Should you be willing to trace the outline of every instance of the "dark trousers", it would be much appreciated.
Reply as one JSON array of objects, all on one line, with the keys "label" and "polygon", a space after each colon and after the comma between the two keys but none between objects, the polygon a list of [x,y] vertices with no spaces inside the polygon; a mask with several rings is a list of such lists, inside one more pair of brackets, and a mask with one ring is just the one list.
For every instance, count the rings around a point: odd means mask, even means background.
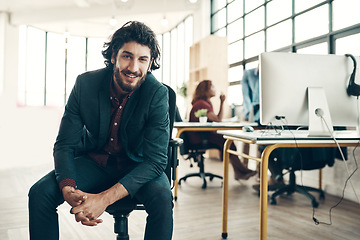
[{"label": "dark trousers", "polygon": [[[28,204],[29,210],[29,227],[31,240],[59,240],[59,225],[58,220],[57,207],[62,204],[64,200],[55,177],[55,171],[53,170],[42,178],[32,186],[28,194],[29,200]],[[158,177],[147,183],[135,194],[134,198],[143,203],[148,214],[144,239],[149,240],[169,240],[172,238],[173,222],[173,210],[172,194],[167,176],[163,173]],[[75,159],[77,172],[77,188],[85,192],[92,193],[97,193],[109,188],[118,182],[120,178],[132,169],[119,172],[116,168],[110,166],[102,167],[87,157],[83,156]],[[74,224],[79,224],[74,220]]]}]

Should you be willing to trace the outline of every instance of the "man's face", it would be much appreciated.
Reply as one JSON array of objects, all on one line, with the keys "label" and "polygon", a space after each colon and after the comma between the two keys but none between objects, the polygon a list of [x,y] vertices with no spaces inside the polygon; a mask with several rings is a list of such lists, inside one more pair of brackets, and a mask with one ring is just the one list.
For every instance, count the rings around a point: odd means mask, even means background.
[{"label": "man's face", "polygon": [[118,52],[117,56],[113,55],[111,60],[114,65],[114,78],[117,83],[124,92],[130,92],[138,88],[145,79],[147,72],[151,65],[152,61],[149,47],[139,44],[134,41],[130,41],[132,42],[125,43],[122,47]]}]

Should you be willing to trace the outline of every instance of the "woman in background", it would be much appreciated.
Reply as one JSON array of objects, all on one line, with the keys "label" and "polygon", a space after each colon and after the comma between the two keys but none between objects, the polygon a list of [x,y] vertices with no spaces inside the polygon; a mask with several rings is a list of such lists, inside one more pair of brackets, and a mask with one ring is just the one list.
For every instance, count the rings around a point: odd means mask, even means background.
[{"label": "woman in background", "polygon": [[[221,122],[223,117],[223,104],[225,100],[225,95],[221,94],[220,97],[220,108],[218,114],[214,114],[213,106],[210,99],[215,96],[215,90],[214,86],[210,80],[204,80],[199,83],[195,91],[192,102],[192,108],[190,113],[189,122],[199,122],[199,118],[195,116],[195,112],[201,109],[207,109],[207,118],[209,122]],[[207,132],[189,132],[190,143],[195,145],[198,144],[202,144],[205,139],[208,149],[213,148],[217,149],[221,151],[221,160],[223,155],[223,148],[225,141],[222,135],[218,134],[214,131]],[[234,155],[230,155],[230,162],[233,167],[236,181],[241,179],[246,180],[255,175],[256,175],[256,171],[251,170],[244,166],[241,162],[238,157]],[[236,151],[236,147],[233,142],[230,148],[231,149]]]}]

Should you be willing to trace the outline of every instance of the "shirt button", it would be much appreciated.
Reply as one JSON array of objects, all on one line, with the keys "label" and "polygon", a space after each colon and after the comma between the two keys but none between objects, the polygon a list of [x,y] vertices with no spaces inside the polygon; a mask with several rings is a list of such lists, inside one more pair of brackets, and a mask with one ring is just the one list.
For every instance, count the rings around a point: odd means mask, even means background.
[{"label": "shirt button", "polygon": [[119,106],[119,109],[122,109],[122,106]]},{"label": "shirt button", "polygon": [[114,141],[114,139],[112,138],[110,138],[110,141]]},{"label": "shirt button", "polygon": [[116,126],[119,124],[116,122],[113,124]]},{"label": "shirt button", "polygon": [[111,155],[111,152],[108,152],[109,155]]},{"label": "shirt button", "polygon": [[110,101],[111,100],[114,98],[110,97]]}]

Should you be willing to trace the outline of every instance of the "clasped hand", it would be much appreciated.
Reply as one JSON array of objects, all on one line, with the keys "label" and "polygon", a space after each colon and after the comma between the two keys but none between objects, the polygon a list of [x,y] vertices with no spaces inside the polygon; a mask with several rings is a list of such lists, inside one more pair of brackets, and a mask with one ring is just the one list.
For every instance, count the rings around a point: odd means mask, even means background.
[{"label": "clasped hand", "polygon": [[63,187],[63,195],[65,200],[68,204],[72,206],[71,213],[75,215],[75,220],[82,223],[84,225],[91,226],[95,226],[98,224],[103,222],[102,219],[97,219],[105,210],[107,206],[103,200],[100,194],[94,194],[86,193],[80,190],[76,189],[72,187]]}]

